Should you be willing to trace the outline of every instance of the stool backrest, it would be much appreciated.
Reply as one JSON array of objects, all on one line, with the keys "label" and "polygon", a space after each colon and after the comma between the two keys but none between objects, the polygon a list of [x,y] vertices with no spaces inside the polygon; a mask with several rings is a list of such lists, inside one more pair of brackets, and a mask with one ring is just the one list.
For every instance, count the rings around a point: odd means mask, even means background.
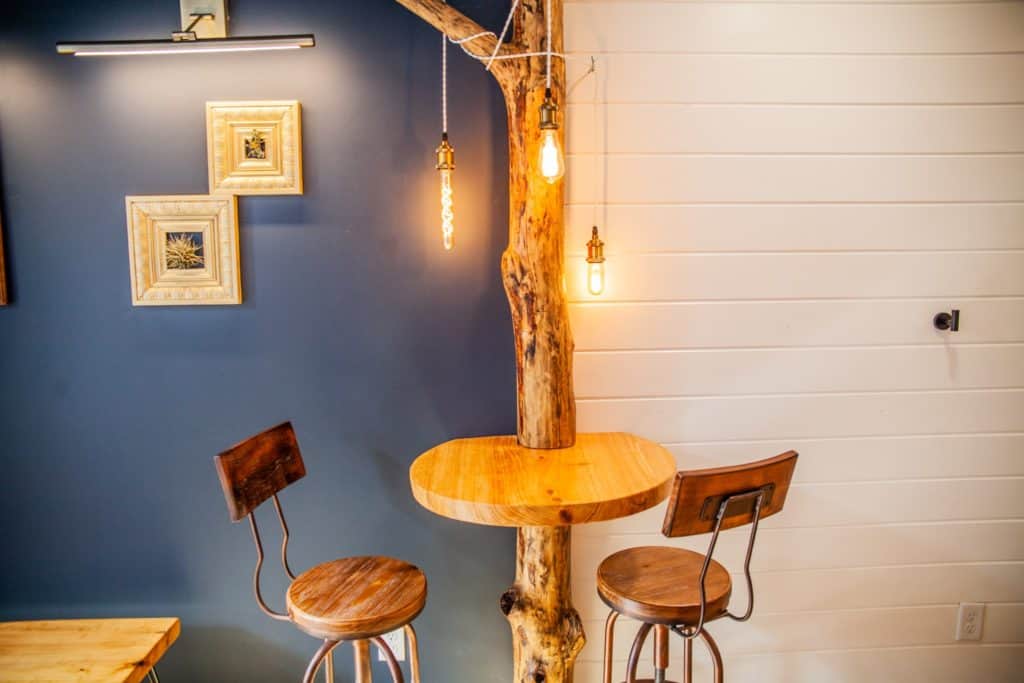
[{"label": "stool backrest", "polygon": [[662,532],[667,537],[690,536],[714,531],[722,502],[732,498],[724,512],[719,529],[723,530],[753,523],[757,498],[761,496],[759,520],[782,511],[798,456],[794,450],[771,458],[738,466],[677,472]]},{"label": "stool backrest", "polygon": [[215,464],[232,521],[239,522],[261,504],[274,496],[284,488],[305,476],[306,472],[294,430],[289,421],[247,439],[216,456]]}]

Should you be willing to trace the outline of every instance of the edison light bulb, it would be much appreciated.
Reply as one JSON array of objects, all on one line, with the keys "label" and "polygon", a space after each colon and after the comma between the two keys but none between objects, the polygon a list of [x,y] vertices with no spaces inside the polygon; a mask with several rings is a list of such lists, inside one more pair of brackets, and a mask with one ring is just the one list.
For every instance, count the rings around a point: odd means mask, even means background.
[{"label": "edison light bulb", "polygon": [[451,175],[455,168],[454,151],[448,140],[448,134],[443,133],[441,145],[436,149],[437,159],[436,169],[440,172],[440,187],[441,221],[443,243],[445,250],[451,250],[454,245],[454,229],[453,192]]},{"label": "edison light bulb", "polygon": [[603,252],[604,242],[600,240],[597,225],[592,228],[592,238],[587,244],[587,267],[586,274],[588,291],[595,296],[602,294],[605,286],[605,269],[604,265],[605,259]]},{"label": "edison light bulb", "polygon": [[443,170],[440,172],[441,178],[441,187],[440,191],[441,209],[441,219],[443,244],[446,250],[452,250],[454,243],[454,230],[453,193],[451,181],[451,170]]},{"label": "edison light bulb", "polygon": [[542,175],[548,183],[555,183],[563,177],[565,170],[565,165],[563,153],[557,137],[557,130],[550,129],[544,131],[540,154],[540,169]]},{"label": "edison light bulb", "polygon": [[603,261],[594,263],[588,263],[587,274],[588,290],[591,294],[596,296],[603,293],[605,284],[605,269]]},{"label": "edison light bulb", "polygon": [[558,135],[559,126],[557,120],[558,107],[554,102],[550,88],[545,91],[545,98],[540,108],[540,120],[539,125],[542,135],[539,158],[539,167],[541,174],[548,183],[555,183],[561,179],[565,172],[565,161]]}]

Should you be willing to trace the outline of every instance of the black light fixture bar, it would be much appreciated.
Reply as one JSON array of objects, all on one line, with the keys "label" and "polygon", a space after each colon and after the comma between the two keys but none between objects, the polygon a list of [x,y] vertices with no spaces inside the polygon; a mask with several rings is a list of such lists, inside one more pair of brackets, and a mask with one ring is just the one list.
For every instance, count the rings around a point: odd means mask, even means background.
[{"label": "black light fixture bar", "polygon": [[228,17],[227,0],[180,0],[181,30],[172,32],[167,39],[97,41],[60,42],[56,47],[58,54],[86,57],[91,56],[122,56],[264,51],[301,49],[315,46],[315,38],[312,34],[228,37]]},{"label": "black light fixture bar", "polygon": [[57,43],[57,53],[82,57],[95,56],[123,56],[146,55],[260,51],[298,49],[316,46],[314,34],[291,35],[226,38],[213,38],[189,40],[162,39],[154,40],[92,41]]}]

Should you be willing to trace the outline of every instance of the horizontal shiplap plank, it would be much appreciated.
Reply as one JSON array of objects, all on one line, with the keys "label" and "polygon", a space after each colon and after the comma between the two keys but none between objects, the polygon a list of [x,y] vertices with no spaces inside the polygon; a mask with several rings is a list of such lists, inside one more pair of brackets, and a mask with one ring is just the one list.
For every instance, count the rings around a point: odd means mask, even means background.
[{"label": "horizontal shiplap plank", "polygon": [[[895,648],[890,647],[855,650],[801,651],[750,655],[737,655],[724,651],[728,683],[764,683],[768,681],[784,681],[788,683],[849,683],[853,681],[955,683],[1019,683],[1021,662],[1024,658],[1024,645],[980,645],[956,642],[956,645]],[[601,681],[601,663],[589,658],[576,666],[577,680],[587,683]],[[698,645],[696,649],[694,681],[712,680],[705,654]],[[639,669],[641,677],[652,678],[651,657],[643,657]],[[602,630],[592,633],[588,651],[599,650]],[[616,662],[614,681],[624,680],[623,662]],[[679,663],[678,644],[676,648],[674,673],[678,679]]]},{"label": "horizontal shiplap plank", "polygon": [[[759,531],[752,566],[755,571],[830,569],[944,563],[1024,561],[1024,520],[1006,520],[903,524],[851,527],[765,528]],[[594,574],[589,568],[596,568],[605,557],[621,549],[645,545],[670,545],[706,553],[709,536],[668,540],[659,533],[660,525],[648,533],[638,534],[617,533],[615,522],[582,525],[574,527],[574,561],[581,577]],[[748,537],[748,529],[736,529],[722,534],[714,558],[729,567],[742,568]]]},{"label": "horizontal shiplap plank", "polygon": [[938,153],[995,153],[1024,151],[1024,106],[807,106],[643,104],[585,104],[570,105],[567,116],[568,150],[574,154],[790,154],[867,153],[890,154]]},{"label": "horizontal shiplap plank", "polygon": [[[757,613],[775,613],[830,610],[855,609],[868,605],[878,607],[921,606],[965,602],[1024,602],[1024,563],[1017,562],[930,565],[768,572],[760,572],[753,574]],[[593,616],[606,613],[607,609],[594,588],[595,567],[578,565],[574,580],[575,605],[583,614]],[[738,566],[732,576],[736,609],[741,609],[746,600],[745,578]]]},{"label": "horizontal shiplap plank", "polygon": [[[952,299],[785,302],[765,303],[760,302],[643,304],[574,304],[570,309],[577,350],[660,349],[797,346],[854,346],[863,345],[1016,342],[1024,341],[1024,299]],[[955,339],[934,329],[931,322],[936,312],[956,307],[964,312],[963,324]],[[609,278],[614,276],[609,263]]]},{"label": "horizontal shiplap plank", "polygon": [[[659,103],[864,103],[906,104],[961,103],[1024,103],[1024,54],[988,55],[871,56],[859,55],[836,56],[620,54],[599,56],[596,87],[584,83],[570,91],[570,101],[583,102],[596,98],[604,102]],[[569,84],[577,82],[590,67],[589,59],[570,59],[567,63]]]},{"label": "horizontal shiplap plank", "polygon": [[623,431],[636,433],[660,442],[762,439],[783,439],[788,437],[876,436],[917,434],[1019,432],[1024,411],[1024,390],[978,391],[748,396],[589,400],[578,402],[578,422],[581,431]]},{"label": "horizontal shiplap plank", "polygon": [[862,202],[947,202],[1024,201],[1024,154],[1007,155],[941,156],[647,156],[625,155],[604,160],[594,155],[573,156],[568,161],[568,203],[655,204],[718,203]]},{"label": "horizontal shiplap plank", "polygon": [[1024,345],[984,346],[812,349],[752,349],[721,351],[711,350],[664,352],[603,352],[580,354],[575,359],[575,386],[577,398],[640,397],[774,393],[921,390],[1024,387]]},{"label": "horizontal shiplap plank", "polygon": [[[790,299],[807,298],[826,299],[979,296],[1024,296],[1024,251],[1011,252],[989,252],[774,254],[624,254],[609,258],[606,264],[606,285],[599,301],[687,301]],[[566,266],[569,300],[596,299],[587,292],[587,264],[583,258],[569,259]]]},{"label": "horizontal shiplap plank", "polygon": [[[787,498],[784,512],[763,521],[762,528],[792,528],[903,523],[908,522],[941,522],[971,520],[1024,519],[1024,477],[1007,478],[984,478],[914,481],[870,482],[793,485]],[[615,527],[616,533],[644,534],[660,529],[667,508],[664,504],[620,520]]]},{"label": "horizontal shiplap plank", "polygon": [[567,208],[567,252],[574,256],[585,252],[584,245],[590,238],[592,224],[600,225],[609,257],[631,252],[691,252],[830,251],[845,250],[1024,249],[1024,203],[1011,204],[843,204],[825,205],[803,204],[651,206],[637,205],[575,205]]},{"label": "horizontal shiplap plank", "polygon": [[1024,50],[1024,4],[1008,2],[975,5],[953,4],[782,4],[722,2],[680,3],[632,1],[568,5],[566,9],[566,45],[569,52],[800,53],[925,53],[1006,52]]},{"label": "horizontal shiplap plank", "polygon": [[[945,645],[952,642],[958,605],[947,605],[816,612],[793,614],[764,614],[758,611],[748,623],[720,620],[709,627],[723,652],[736,655],[809,650],[858,649],[901,646]],[[1024,642],[1024,605],[988,605],[981,643],[1014,643]],[[615,628],[620,637],[615,638],[613,651],[617,660],[625,661],[638,623],[628,619],[621,619]],[[602,633],[603,620],[584,621],[586,631],[593,633]],[[594,648],[583,651],[582,658],[589,661],[600,661],[601,650]],[[646,649],[648,653],[653,643],[647,642]]]},{"label": "horizontal shiplap plank", "polygon": [[823,439],[796,439],[768,441],[669,444],[668,449],[673,452],[679,469],[696,469],[737,465],[793,449],[801,452],[800,463],[794,474],[794,483],[823,483],[909,479],[1024,476],[1024,433],[1009,434],[960,435]]}]

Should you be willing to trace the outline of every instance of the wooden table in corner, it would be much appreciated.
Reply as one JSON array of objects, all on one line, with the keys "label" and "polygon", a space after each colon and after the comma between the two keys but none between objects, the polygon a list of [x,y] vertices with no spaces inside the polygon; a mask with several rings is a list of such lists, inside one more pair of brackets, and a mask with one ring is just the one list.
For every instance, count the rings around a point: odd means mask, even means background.
[{"label": "wooden table in corner", "polygon": [[96,619],[8,622],[0,623],[0,683],[137,683],[143,681],[181,632],[178,618],[139,618],[135,619]]},{"label": "wooden table in corner", "polygon": [[562,449],[531,449],[520,446],[512,435],[451,440],[424,453],[411,465],[410,478],[414,497],[424,507],[441,516],[469,523],[518,528],[516,581],[501,598],[500,607],[512,625],[517,670],[528,673],[524,680],[549,683],[571,681],[575,659],[585,642],[582,623],[571,602],[570,575],[571,553],[571,525],[615,519],[651,508],[667,498],[675,472],[674,457],[660,445],[627,433],[580,433],[574,446]]}]

